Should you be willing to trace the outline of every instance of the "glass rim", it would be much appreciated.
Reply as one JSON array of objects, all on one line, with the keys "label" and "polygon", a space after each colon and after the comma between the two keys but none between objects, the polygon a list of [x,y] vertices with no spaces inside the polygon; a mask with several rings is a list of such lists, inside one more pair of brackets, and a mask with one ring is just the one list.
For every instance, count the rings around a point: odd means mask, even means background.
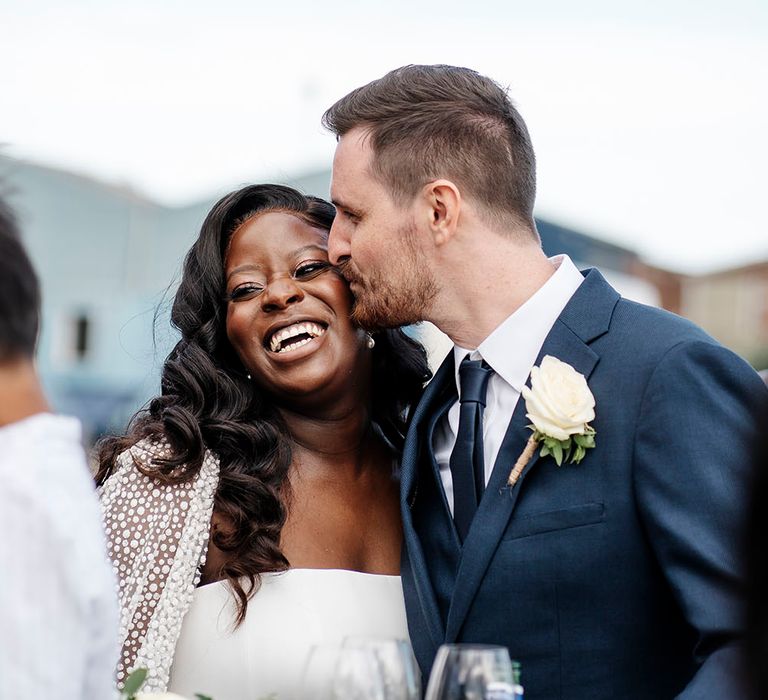
[{"label": "glass rim", "polygon": [[447,643],[441,645],[438,650],[439,651],[443,649],[450,650],[476,650],[480,651],[485,650],[501,650],[506,651],[509,655],[509,648],[503,645],[476,643]]}]

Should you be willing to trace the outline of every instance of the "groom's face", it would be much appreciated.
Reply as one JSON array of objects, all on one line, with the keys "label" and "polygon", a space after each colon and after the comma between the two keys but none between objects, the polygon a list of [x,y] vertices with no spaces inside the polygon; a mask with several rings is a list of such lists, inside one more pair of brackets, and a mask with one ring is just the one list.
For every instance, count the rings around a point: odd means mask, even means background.
[{"label": "groom's face", "polygon": [[406,207],[393,201],[388,189],[371,174],[370,165],[372,154],[365,132],[361,129],[354,129],[341,138],[334,157],[331,194],[337,213],[328,241],[330,262],[338,265],[350,284],[355,300],[352,317],[355,322],[368,330],[411,324],[425,319],[427,309],[439,290],[423,245],[426,237],[417,224],[419,217],[417,201]]}]

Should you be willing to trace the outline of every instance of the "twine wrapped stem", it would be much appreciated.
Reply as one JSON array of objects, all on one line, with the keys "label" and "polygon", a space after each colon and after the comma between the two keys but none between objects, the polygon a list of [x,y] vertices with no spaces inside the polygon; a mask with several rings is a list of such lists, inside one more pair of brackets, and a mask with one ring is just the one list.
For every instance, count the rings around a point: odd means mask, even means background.
[{"label": "twine wrapped stem", "polygon": [[524,450],[518,459],[509,475],[507,482],[510,487],[514,487],[518,480],[522,472],[532,458],[538,446],[539,442],[535,433],[530,436],[527,442]]}]

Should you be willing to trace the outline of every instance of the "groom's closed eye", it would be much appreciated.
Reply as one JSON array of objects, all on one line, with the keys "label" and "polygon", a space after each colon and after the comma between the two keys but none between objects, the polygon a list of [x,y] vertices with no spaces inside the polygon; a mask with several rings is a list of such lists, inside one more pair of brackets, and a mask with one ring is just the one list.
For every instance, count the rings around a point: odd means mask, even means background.
[{"label": "groom's closed eye", "polygon": [[352,223],[359,223],[362,217],[360,213],[344,208],[337,208],[337,215],[341,215],[345,219]]}]

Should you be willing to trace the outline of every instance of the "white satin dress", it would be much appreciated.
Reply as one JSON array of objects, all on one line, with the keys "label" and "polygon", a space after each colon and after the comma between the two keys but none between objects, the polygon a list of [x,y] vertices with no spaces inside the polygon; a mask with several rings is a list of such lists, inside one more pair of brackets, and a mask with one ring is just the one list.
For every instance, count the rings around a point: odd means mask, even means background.
[{"label": "white satin dress", "polygon": [[277,700],[297,700],[301,699],[302,677],[309,650],[315,644],[340,643],[345,636],[371,636],[407,639],[408,635],[400,576],[368,574],[345,570],[292,569],[284,572],[263,575],[261,588],[249,602],[245,621],[234,630],[235,602],[229,586],[223,581],[196,588],[191,605],[183,621],[170,672],[169,690],[192,699],[199,692],[216,700],[258,700],[272,696]]}]

